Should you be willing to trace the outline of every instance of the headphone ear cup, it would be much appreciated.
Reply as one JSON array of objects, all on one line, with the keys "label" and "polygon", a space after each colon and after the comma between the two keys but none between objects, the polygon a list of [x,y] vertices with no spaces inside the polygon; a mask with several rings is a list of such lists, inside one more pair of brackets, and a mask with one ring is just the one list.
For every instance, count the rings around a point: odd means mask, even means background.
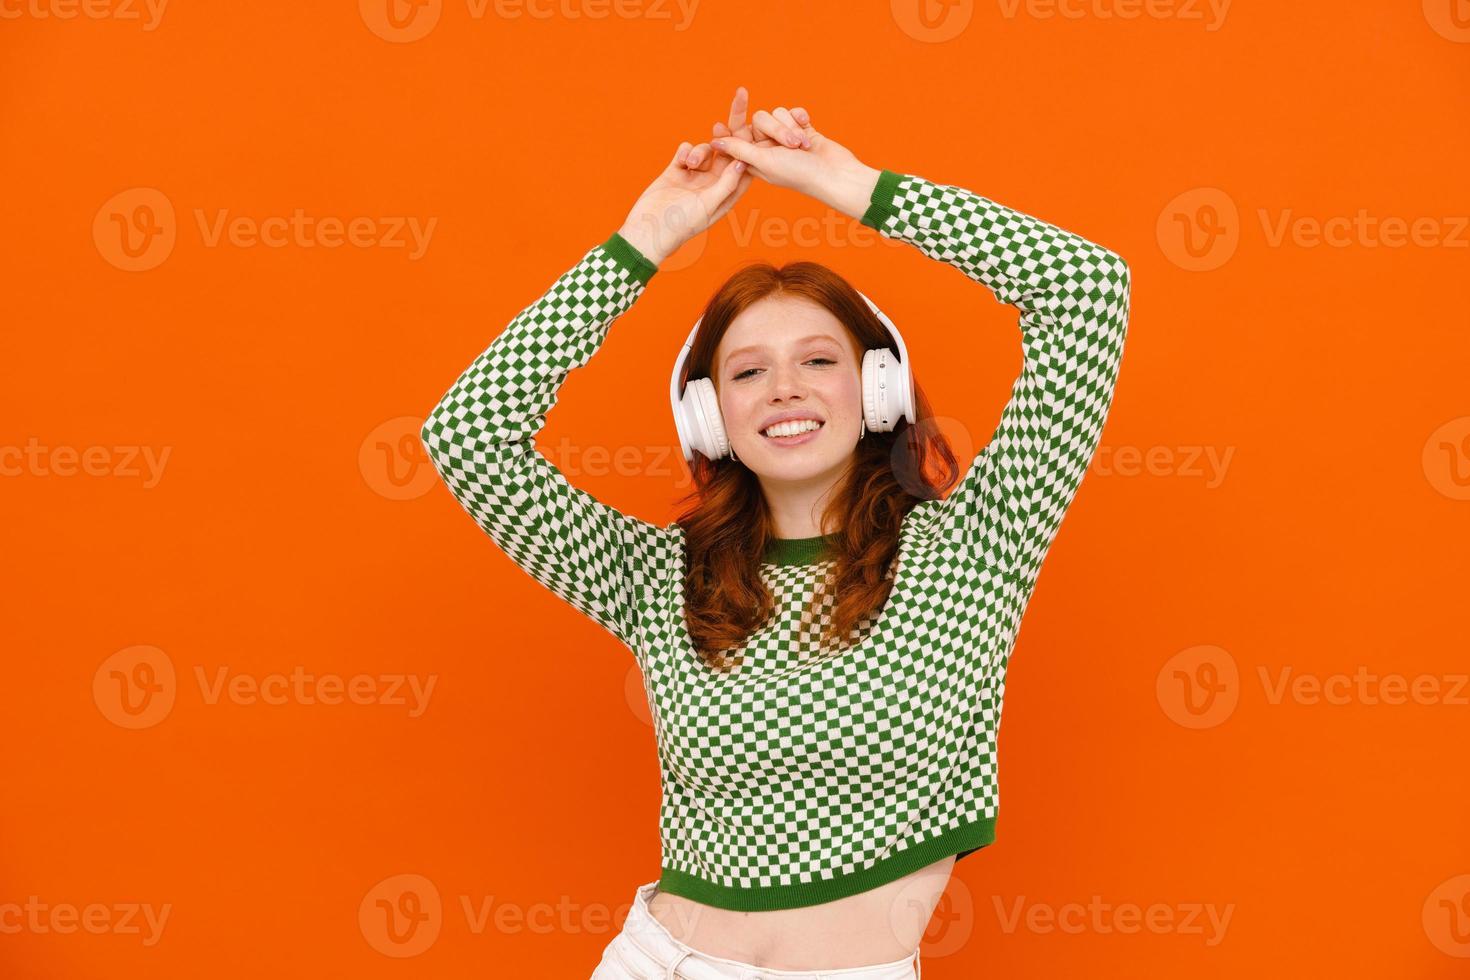
[{"label": "headphone ear cup", "polygon": [[712,461],[728,456],[730,447],[718,406],[718,398],[711,380],[707,378],[699,378],[690,382],[686,389],[685,400],[689,405],[695,440],[695,447]]},{"label": "headphone ear cup", "polygon": [[[902,367],[889,348],[874,348],[865,352],[863,364],[862,379],[864,417],[870,432],[888,432],[896,429],[898,418],[905,414],[902,403],[903,397],[899,392],[904,375]],[[883,375],[884,387],[879,386],[879,374]]]}]

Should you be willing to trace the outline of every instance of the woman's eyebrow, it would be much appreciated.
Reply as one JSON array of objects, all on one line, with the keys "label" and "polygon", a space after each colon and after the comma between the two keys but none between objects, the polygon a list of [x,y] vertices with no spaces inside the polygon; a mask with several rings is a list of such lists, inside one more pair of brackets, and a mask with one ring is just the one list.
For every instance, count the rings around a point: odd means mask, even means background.
[{"label": "woman's eyebrow", "polygon": [[[739,354],[764,349],[767,345],[750,345],[727,353],[724,360],[728,360]],[[813,334],[798,339],[795,343],[802,344],[815,340],[825,340],[836,342],[836,339],[829,334]]]}]

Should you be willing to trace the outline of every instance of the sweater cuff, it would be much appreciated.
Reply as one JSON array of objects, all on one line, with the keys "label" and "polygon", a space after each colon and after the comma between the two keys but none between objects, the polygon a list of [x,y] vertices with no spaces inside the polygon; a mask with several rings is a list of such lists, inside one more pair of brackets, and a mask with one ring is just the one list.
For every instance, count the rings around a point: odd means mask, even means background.
[{"label": "sweater cuff", "polygon": [[601,245],[607,254],[623,267],[637,280],[645,286],[658,270],[658,266],[644,255],[616,231]]},{"label": "sweater cuff", "polygon": [[894,201],[900,183],[905,175],[883,168],[875,185],[870,200],[870,205],[860,219],[861,223],[881,231],[884,223],[899,210]]}]

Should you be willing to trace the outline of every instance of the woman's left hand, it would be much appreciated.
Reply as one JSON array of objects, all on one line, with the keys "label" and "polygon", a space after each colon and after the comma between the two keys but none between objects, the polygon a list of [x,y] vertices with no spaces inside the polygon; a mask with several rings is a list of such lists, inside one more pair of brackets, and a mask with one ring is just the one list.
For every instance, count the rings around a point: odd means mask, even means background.
[{"label": "woman's left hand", "polygon": [[791,188],[855,216],[864,211],[879,172],[861,163],[852,152],[832,138],[815,130],[809,113],[803,108],[778,107],[772,111],[758,110],[751,121],[751,138],[742,138],[741,134],[718,137],[710,143],[714,150],[746,163],[751,174],[776,186]]}]

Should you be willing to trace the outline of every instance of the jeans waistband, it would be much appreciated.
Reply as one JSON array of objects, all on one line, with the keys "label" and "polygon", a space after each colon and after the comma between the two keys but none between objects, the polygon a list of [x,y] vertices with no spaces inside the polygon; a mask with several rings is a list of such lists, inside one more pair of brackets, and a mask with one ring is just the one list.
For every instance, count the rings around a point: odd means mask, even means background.
[{"label": "jeans waistband", "polygon": [[638,886],[622,932],[635,945],[659,964],[663,980],[917,980],[921,977],[918,952],[891,963],[815,971],[776,970],[703,953],[676,939],[649,911],[648,902],[656,891],[657,881]]}]

